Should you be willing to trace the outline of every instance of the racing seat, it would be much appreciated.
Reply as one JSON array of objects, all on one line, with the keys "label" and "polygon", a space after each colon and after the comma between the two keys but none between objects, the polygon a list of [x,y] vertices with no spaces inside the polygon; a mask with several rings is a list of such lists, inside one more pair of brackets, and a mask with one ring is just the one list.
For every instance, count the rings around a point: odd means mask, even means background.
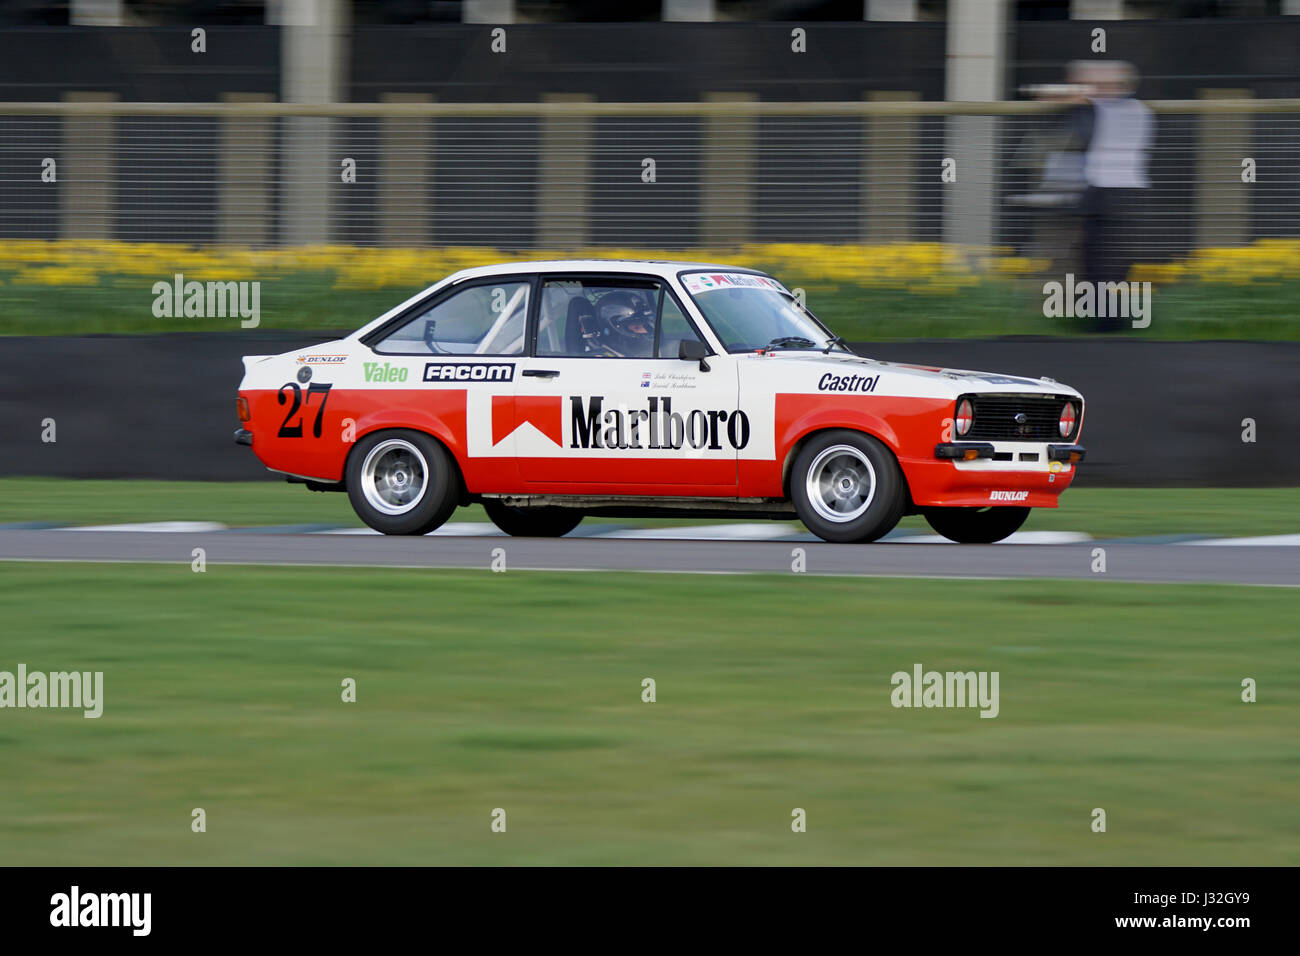
[{"label": "racing seat", "polygon": [[594,327],[596,316],[594,308],[589,300],[583,295],[571,297],[568,307],[564,333],[565,337],[565,354],[574,357],[586,355],[586,345],[583,333],[583,323],[587,322]]}]

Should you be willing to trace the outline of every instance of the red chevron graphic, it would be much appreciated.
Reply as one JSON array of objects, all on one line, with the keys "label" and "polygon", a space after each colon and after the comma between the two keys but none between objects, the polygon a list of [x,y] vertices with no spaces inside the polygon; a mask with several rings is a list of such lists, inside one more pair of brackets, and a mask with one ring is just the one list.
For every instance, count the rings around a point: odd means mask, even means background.
[{"label": "red chevron graphic", "polygon": [[562,396],[492,396],[492,437],[494,446],[527,421],[558,446],[563,446]]}]

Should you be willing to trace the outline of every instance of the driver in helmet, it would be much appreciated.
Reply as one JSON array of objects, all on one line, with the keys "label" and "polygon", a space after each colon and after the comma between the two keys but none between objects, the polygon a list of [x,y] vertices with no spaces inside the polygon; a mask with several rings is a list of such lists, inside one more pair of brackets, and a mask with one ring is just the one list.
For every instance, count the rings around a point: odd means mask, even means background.
[{"label": "driver in helmet", "polygon": [[652,357],[654,340],[654,306],[647,296],[639,292],[619,290],[603,295],[596,304],[594,328],[586,334],[588,352],[616,357]]}]

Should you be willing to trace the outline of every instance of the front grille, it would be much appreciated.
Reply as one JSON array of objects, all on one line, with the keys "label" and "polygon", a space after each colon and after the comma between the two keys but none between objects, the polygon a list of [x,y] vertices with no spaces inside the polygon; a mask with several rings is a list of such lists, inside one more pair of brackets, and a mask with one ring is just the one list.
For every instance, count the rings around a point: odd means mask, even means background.
[{"label": "front grille", "polygon": [[[1074,436],[1060,436],[1058,425],[1061,411],[1068,396],[998,394],[994,395],[966,395],[972,404],[974,421],[968,433],[959,437],[962,441],[993,440],[1061,442]],[[1016,421],[1017,414],[1024,415],[1024,423]],[[1076,404],[1076,413],[1081,411]]]}]

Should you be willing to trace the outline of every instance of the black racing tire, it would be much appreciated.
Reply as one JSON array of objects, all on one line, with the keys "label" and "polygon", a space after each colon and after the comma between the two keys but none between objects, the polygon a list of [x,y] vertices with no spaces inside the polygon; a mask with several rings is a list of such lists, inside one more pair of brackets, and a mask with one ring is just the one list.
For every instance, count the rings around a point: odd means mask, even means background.
[{"label": "black racing tire", "polygon": [[501,531],[513,536],[528,537],[560,537],[575,529],[585,516],[579,509],[552,507],[540,507],[520,508],[506,505],[495,499],[485,499],[482,504],[489,518]]},{"label": "black racing tire", "polygon": [[439,441],[424,433],[403,428],[372,433],[359,440],[349,456],[345,472],[345,486],[354,511],[371,528],[387,535],[423,535],[442,525],[457,507],[460,488],[460,476],[453,459]]},{"label": "black racing tire", "polygon": [[1000,506],[987,508],[973,507],[945,507],[924,509],[923,514],[934,531],[954,542],[972,544],[988,544],[1001,541],[1019,529],[1024,523],[1032,509],[1025,507],[1010,507]]},{"label": "black racing tire", "polygon": [[841,543],[875,541],[897,526],[907,500],[906,482],[895,457],[883,443],[871,436],[847,429],[836,429],[817,433],[807,440],[797,455],[790,473],[790,494],[798,516],[811,532],[826,541]]}]

